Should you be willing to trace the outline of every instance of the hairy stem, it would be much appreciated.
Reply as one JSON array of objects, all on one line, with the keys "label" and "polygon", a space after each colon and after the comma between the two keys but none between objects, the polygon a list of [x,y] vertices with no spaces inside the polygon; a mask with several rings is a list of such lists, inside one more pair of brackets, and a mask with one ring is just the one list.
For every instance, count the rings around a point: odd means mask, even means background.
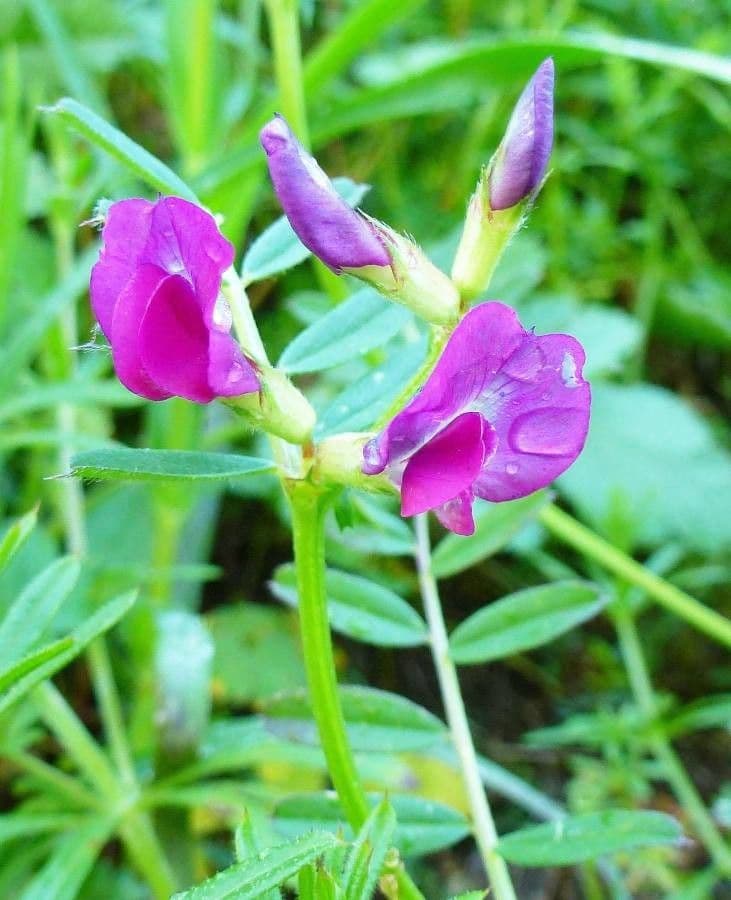
[{"label": "hairy stem", "polygon": [[[325,588],[325,520],[328,498],[319,489],[305,481],[289,482],[288,492],[292,513],[292,524],[303,653],[313,711],[329,773],[347,819],[355,832],[362,826],[370,811],[366,796],[362,787],[345,727],[345,722],[339,696],[327,610],[327,600]],[[403,870],[394,873],[401,900],[423,900],[423,896]]]},{"label": "hairy stem", "polygon": [[361,826],[370,811],[361,785],[345,729],[345,723],[338,693],[332,645],[327,613],[324,577],[324,521],[326,509],[326,498],[306,482],[293,483],[289,493],[292,511],[293,539],[299,601],[299,610],[304,658],[313,709],[330,775],[348,821],[355,830]]},{"label": "hairy stem", "polygon": [[416,558],[421,594],[430,634],[431,648],[447,720],[455,749],[459,758],[461,771],[470,806],[474,833],[495,897],[499,900],[517,900],[506,862],[495,852],[498,837],[492,814],[482,782],[479,766],[460,689],[456,668],[450,657],[447,632],[441,608],[437,584],[432,572],[427,515],[418,515],[416,519]]}]

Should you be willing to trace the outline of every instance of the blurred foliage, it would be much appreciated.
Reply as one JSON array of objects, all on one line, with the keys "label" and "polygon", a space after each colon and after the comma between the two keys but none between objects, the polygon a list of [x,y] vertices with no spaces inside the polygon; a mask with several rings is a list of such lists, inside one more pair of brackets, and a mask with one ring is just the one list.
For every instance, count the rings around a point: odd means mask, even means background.
[{"label": "blurred foliage", "polygon": [[[266,454],[266,448],[219,407],[197,408],[177,400],[145,405],[118,386],[86,302],[86,282],[98,246],[91,220],[98,200],[149,192],[128,170],[40,110],[68,94],[170,165],[217,214],[241,256],[278,213],[255,141],[258,128],[278,103],[268,34],[259,0],[25,0],[0,0],[0,512],[8,529],[0,555],[0,706],[0,897],[163,897],[168,882],[182,888],[278,842],[275,811],[324,829],[330,813],[317,793],[304,813],[289,796],[326,787],[321,753],[274,728],[263,710],[274,692],[304,685],[293,610],[275,607],[268,581],[290,557],[285,506],[272,476],[223,484],[89,484],[63,479],[72,452],[124,446]],[[439,264],[448,269],[469,194],[496,145],[521,84],[545,54],[557,62],[557,140],[550,177],[531,218],[501,263],[490,293],[518,307],[526,326],[571,331],[585,343],[594,390],[593,428],[586,452],[556,488],[588,524],[715,609],[728,612],[731,482],[729,427],[731,324],[731,206],[725,202],[731,149],[731,5],[725,0],[570,0],[488,4],[467,0],[313,0],[301,3],[305,90],[313,144],[326,171],[373,186],[362,202],[367,212],[416,237]],[[461,622],[497,597],[548,581],[588,575],[641,619],[642,648],[661,698],[650,711],[631,692],[611,613],[540,647],[460,672],[488,787],[496,793],[500,833],[561,812],[553,796],[578,815],[610,807],[662,810],[679,818],[692,843],[622,852],[603,869],[515,871],[520,897],[711,897],[718,874],[651,748],[658,727],[674,739],[719,828],[729,828],[729,664],[723,650],[548,538],[541,526],[531,521],[482,545],[468,565],[451,567],[442,593],[450,625]],[[401,311],[350,360],[298,370],[319,411],[321,432],[369,427],[424,354],[418,323]],[[413,534],[391,504],[352,492],[342,498],[328,528],[328,562],[371,586],[356,612],[383,616],[383,592],[414,601]],[[392,792],[399,826],[416,833],[429,796],[434,817],[420,850],[444,849],[467,833],[451,758],[369,746],[360,759],[370,787]],[[349,295],[353,287],[306,263],[251,283],[250,294],[271,359],[278,359],[298,333]],[[419,638],[392,648],[359,644],[344,592],[337,655],[343,681],[398,692],[440,715],[439,691]],[[414,870],[436,898],[480,885],[471,844],[428,856]],[[311,879],[352,881],[358,850],[312,865],[332,840],[323,834],[294,869],[304,898]],[[144,858],[153,819],[174,871],[157,882]],[[394,811],[385,804],[377,810],[388,849]],[[256,827],[232,840],[246,809]],[[115,711],[108,679],[118,683],[122,709]],[[110,771],[121,771],[125,807]],[[37,523],[18,518],[40,503]]]}]

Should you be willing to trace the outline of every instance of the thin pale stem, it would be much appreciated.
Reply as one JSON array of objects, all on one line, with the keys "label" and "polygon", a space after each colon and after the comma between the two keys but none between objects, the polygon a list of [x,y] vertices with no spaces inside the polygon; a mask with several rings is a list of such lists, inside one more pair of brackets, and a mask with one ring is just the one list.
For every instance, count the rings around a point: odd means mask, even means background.
[{"label": "thin pale stem", "polygon": [[472,815],[473,830],[495,897],[499,900],[517,900],[506,862],[495,852],[498,837],[492,814],[482,782],[479,766],[460,689],[456,668],[449,654],[448,636],[441,608],[437,584],[431,569],[431,556],[427,515],[416,516],[416,560],[422,599],[430,634],[431,649],[446,715],[454,746],[460,762],[460,767]]},{"label": "thin pale stem", "polygon": [[[222,291],[230,309],[234,328],[239,342],[243,350],[254,362],[264,366],[269,365],[269,359],[258,329],[245,288],[235,269],[232,267],[224,273]],[[303,456],[301,447],[270,434],[269,438],[274,458],[282,472],[291,477],[298,477],[303,471]]]},{"label": "thin pale stem", "polygon": [[656,698],[642,648],[633,612],[619,601],[613,610],[613,617],[630,683],[636,703],[651,725],[650,748],[663,769],[667,780],[719,870],[726,874],[731,874],[731,848],[727,845],[708,812],[702,799],[663,731],[654,722],[658,712]]},{"label": "thin pale stem", "polygon": [[256,363],[269,364],[267,353],[254,318],[250,303],[244,285],[233,266],[223,274],[222,291],[231,311],[232,320],[239,342],[244,350]]},{"label": "thin pale stem", "polygon": [[720,614],[706,607],[694,598],[641,565],[565,512],[552,505],[546,505],[539,514],[540,521],[548,530],[565,543],[584,554],[621,579],[642,589],[659,604],[717,641],[731,647],[731,622]]}]

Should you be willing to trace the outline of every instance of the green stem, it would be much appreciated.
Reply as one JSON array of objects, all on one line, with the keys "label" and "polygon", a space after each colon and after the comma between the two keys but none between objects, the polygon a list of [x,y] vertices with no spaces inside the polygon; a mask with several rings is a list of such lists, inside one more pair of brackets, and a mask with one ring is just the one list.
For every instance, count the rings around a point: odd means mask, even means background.
[{"label": "green stem", "polygon": [[659,604],[712,638],[731,647],[731,621],[700,603],[692,597],[641,565],[556,506],[546,505],[539,514],[539,519],[546,528],[558,538],[595,561],[624,581],[634,584],[642,589]]},{"label": "green stem", "polygon": [[157,836],[149,814],[135,808],[124,818],[119,827],[119,833],[128,854],[136,869],[142,874],[158,900],[168,900],[176,889],[175,880]]},{"label": "green stem", "polygon": [[368,816],[369,809],[359,778],[345,729],[345,723],[339,697],[327,611],[324,577],[324,523],[326,508],[326,498],[307,482],[295,482],[289,492],[292,511],[294,554],[296,567],[303,652],[313,709],[330,775],[346,816],[353,829],[357,831]]},{"label": "green stem", "polygon": [[111,756],[124,784],[133,789],[137,787],[137,779],[126,734],[119,696],[114,680],[107,645],[103,639],[97,639],[89,647],[87,655],[96,697],[99,704],[100,713]]},{"label": "green stem", "polygon": [[459,758],[461,771],[470,806],[474,833],[494,895],[499,900],[517,900],[506,862],[495,852],[498,836],[493,817],[482,782],[477,756],[471,735],[456,668],[450,656],[448,636],[442,612],[437,584],[431,569],[431,556],[427,515],[416,516],[416,558],[421,594],[430,634],[431,649],[447,720],[455,749]]},{"label": "green stem", "polygon": [[307,123],[306,105],[303,88],[304,78],[299,30],[299,0],[266,0],[265,4],[270,31],[276,78],[282,112],[291,127],[303,145],[309,148],[309,133]]},{"label": "green stem", "polygon": [[[295,481],[288,484],[288,494],[291,506],[294,553],[296,570],[303,653],[313,711],[330,776],[347,819],[354,831],[358,831],[369,815],[369,806],[358,775],[353,754],[345,728],[345,722],[339,696],[327,610],[325,583],[325,519],[328,497],[308,482]],[[423,896],[404,870],[394,873],[401,900],[423,900]]]},{"label": "green stem", "polygon": [[731,875],[731,850],[716,827],[700,796],[667,738],[660,728],[656,727],[657,703],[642,649],[633,612],[625,605],[618,601],[613,610],[613,617],[630,683],[637,704],[644,715],[652,724],[651,749],[664,771],[667,780],[720,871]]},{"label": "green stem", "polygon": [[102,795],[117,801],[120,795],[120,787],[109,759],[56,687],[50,681],[43,683],[36,688],[32,695],[42,719],[51,732],[55,735],[81,771]]},{"label": "green stem", "polygon": [[98,809],[104,804],[76,778],[62,772],[58,769],[29,753],[18,751],[4,751],[3,755],[12,763],[46,785],[49,790],[62,796],[71,803],[78,806]]}]

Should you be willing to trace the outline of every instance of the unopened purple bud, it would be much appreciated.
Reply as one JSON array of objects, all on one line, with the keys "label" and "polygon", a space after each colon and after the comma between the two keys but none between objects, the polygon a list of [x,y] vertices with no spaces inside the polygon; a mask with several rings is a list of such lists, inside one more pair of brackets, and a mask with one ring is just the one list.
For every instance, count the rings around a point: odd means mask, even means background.
[{"label": "unopened purple bud", "polygon": [[281,206],[302,243],[336,273],[368,266],[391,266],[391,258],[373,225],[358,212],[350,208],[335,190],[330,180],[310,154],[303,148],[281,116],[275,116],[261,131],[260,140],[267,157],[270,175]]},{"label": "unopened purple bud", "polygon": [[489,177],[489,190],[490,206],[494,211],[511,208],[538,189],[543,179],[551,152],[553,140],[554,63],[550,57],[542,62],[522,93],[512,113],[507,129],[490,168]]}]

